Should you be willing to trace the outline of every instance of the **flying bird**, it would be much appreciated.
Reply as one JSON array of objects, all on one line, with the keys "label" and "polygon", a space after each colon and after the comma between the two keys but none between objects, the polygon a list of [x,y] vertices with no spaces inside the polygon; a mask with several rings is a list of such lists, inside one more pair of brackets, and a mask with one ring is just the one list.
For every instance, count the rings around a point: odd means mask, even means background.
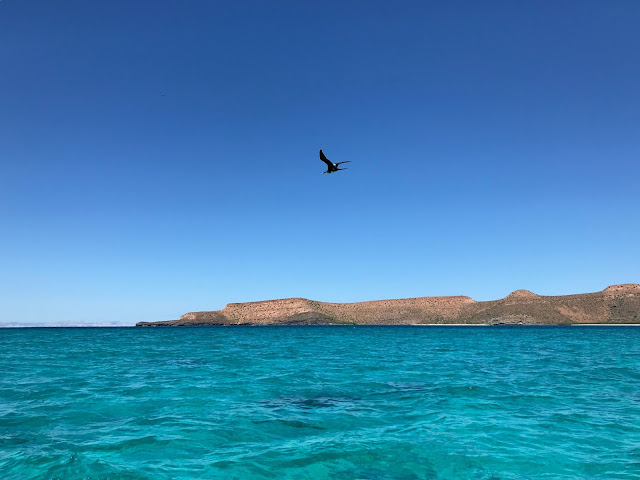
[{"label": "flying bird", "polygon": [[328,169],[324,172],[322,172],[322,174],[329,173],[329,174],[340,170],[344,170],[347,168],[339,168],[338,166],[344,163],[348,163],[351,161],[346,161],[335,163],[335,164],[330,161],[324,154],[321,149],[319,152],[320,160],[327,164]]}]

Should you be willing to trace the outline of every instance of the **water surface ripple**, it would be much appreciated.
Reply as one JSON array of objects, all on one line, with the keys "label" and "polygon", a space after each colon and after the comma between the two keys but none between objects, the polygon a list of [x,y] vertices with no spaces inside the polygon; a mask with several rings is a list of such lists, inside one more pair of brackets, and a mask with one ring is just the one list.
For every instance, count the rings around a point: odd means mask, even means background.
[{"label": "water surface ripple", "polygon": [[510,327],[238,327],[142,329],[0,329],[0,478],[5,480],[224,479],[365,479],[374,480],[539,479],[640,479],[640,328]]}]

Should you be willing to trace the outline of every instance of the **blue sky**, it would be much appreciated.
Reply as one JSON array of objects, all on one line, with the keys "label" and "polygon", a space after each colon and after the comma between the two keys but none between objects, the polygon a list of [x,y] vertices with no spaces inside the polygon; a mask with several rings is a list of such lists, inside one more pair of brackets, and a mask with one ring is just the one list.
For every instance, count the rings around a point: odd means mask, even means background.
[{"label": "blue sky", "polygon": [[[478,300],[498,299],[521,287],[546,295],[597,291],[612,283],[640,282],[638,191],[640,172],[640,3],[591,1],[316,2],[5,0],[0,5],[0,322],[133,322],[172,319],[188,311],[220,309],[227,303],[298,296],[340,302],[419,296],[467,294]],[[348,171],[321,176],[320,147],[332,161],[351,160]]]}]

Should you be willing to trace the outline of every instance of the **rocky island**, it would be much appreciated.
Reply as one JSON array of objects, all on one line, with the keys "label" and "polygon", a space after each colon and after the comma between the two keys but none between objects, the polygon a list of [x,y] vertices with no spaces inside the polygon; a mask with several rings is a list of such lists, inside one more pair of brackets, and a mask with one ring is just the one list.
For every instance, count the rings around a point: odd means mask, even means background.
[{"label": "rocky island", "polygon": [[231,303],[219,311],[187,312],[177,320],[153,322],[138,322],[137,326],[147,327],[166,326],[253,325],[321,325],[341,324],[360,325],[428,325],[432,324],[453,325],[457,324],[470,325],[516,325],[611,324],[640,324],[640,284],[622,284],[610,286],[599,292],[557,296],[541,296],[527,290],[518,290],[499,300],[487,301],[476,301],[467,296],[424,297],[351,303],[329,303],[300,298],[293,298],[243,303]]}]

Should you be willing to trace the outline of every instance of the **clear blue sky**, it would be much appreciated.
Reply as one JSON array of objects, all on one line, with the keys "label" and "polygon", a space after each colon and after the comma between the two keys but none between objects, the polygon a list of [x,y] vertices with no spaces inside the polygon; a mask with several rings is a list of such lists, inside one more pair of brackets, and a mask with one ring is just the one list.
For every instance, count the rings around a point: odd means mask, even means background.
[{"label": "clear blue sky", "polygon": [[[548,295],[596,291],[612,283],[640,282],[640,1],[322,1],[168,1],[3,0],[0,11],[0,321],[134,322],[173,319],[188,311],[220,309],[227,303],[298,296],[340,302],[404,297],[465,294],[479,300],[497,299],[520,287]],[[332,161],[351,160],[348,171],[321,176],[320,147]]]}]

